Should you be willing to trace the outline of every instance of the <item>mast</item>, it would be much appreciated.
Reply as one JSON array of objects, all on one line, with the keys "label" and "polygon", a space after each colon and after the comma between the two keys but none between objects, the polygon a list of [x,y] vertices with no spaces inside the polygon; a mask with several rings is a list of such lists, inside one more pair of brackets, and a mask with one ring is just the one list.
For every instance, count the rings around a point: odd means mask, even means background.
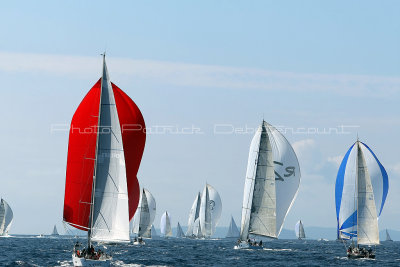
[{"label": "mast", "polygon": [[102,74],[100,92],[99,108],[97,128],[96,146],[95,151],[94,167],[93,174],[92,188],[91,195],[90,209],[89,218],[88,240],[88,249],[90,248],[91,244],[91,234],[93,225],[94,207],[95,191],[96,181],[97,159],[98,155],[99,136],[100,126],[101,108],[102,102],[101,104],[103,87],[103,82],[105,67],[105,52],[102,54],[103,58],[103,63]]}]

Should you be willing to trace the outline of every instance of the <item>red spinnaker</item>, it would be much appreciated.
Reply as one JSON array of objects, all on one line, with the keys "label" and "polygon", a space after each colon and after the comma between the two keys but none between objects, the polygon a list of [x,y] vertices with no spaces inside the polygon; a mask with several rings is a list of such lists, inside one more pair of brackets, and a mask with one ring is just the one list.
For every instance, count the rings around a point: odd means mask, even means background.
[{"label": "red spinnaker", "polygon": [[[96,145],[101,85],[101,79],[100,79],[87,94],[78,107],[72,119],[70,129],[68,150],[64,207],[64,212],[63,217],[66,222],[75,227],[82,230],[88,230],[91,196]],[[137,208],[139,200],[140,192],[137,176],[138,171],[144,149],[146,136],[145,133],[145,123],[142,115],[139,109],[133,101],[123,91],[113,84],[112,84],[123,140],[129,203],[129,218],[132,218]]]}]

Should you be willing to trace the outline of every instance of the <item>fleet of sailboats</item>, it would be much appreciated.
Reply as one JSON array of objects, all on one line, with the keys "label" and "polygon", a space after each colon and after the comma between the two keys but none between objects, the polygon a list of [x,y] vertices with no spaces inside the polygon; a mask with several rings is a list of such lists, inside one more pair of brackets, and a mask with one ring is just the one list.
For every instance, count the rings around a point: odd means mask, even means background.
[{"label": "fleet of sailboats", "polygon": [[144,148],[146,136],[145,131],[133,131],[128,129],[133,125],[145,128],[145,123],[140,111],[136,105],[123,91],[110,81],[105,59],[103,54],[102,76],[87,94],[78,107],[72,119],[69,136],[63,220],[70,225],[88,233],[88,241],[85,253],[76,244],[72,257],[74,266],[110,266],[111,257],[107,254],[95,252],[92,242],[111,243],[125,243],[130,242],[129,227],[131,219],[134,215],[138,205],[140,193],[137,174]]},{"label": "fleet of sailboats", "polygon": [[296,223],[295,228],[296,237],[300,240],[306,238],[304,228],[301,220],[300,220]]},{"label": "fleet of sailboats", "polygon": [[335,191],[337,222],[337,230],[338,238],[344,240],[353,240],[347,251],[348,257],[355,258],[374,258],[375,254],[371,249],[359,248],[359,245],[372,246],[379,244],[379,236],[378,219],[382,212],[387,196],[389,186],[387,172],[371,149],[365,144],[358,140],[349,148],[342,161],[337,175]]},{"label": "fleet of sailboats", "polygon": [[277,238],[282,230],[283,223],[295,199],[300,183],[300,169],[297,157],[291,145],[282,134],[276,128],[264,121],[257,130],[252,140],[250,147],[244,190],[241,226],[240,239],[235,247],[236,249],[261,247],[260,243],[250,240],[250,236],[261,236],[271,238]]},{"label": "fleet of sailboats", "polygon": [[3,199],[1,197],[0,208],[0,236],[8,236],[8,233],[13,221],[13,212],[11,208],[7,202]]}]

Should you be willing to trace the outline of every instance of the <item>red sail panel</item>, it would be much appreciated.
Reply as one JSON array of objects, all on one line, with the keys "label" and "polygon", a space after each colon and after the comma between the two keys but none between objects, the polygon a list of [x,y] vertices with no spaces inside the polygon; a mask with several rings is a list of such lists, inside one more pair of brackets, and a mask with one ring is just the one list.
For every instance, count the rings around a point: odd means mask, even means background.
[{"label": "red sail panel", "polygon": [[139,202],[140,193],[139,182],[138,184],[137,174],[143,153],[146,139],[145,126],[144,119],[139,109],[132,99],[113,83],[112,85],[117,110],[122,134],[126,167],[126,173],[128,190],[129,208],[129,219],[131,220],[135,213]]},{"label": "red sail panel", "polygon": [[98,123],[101,86],[101,79],[98,81],[87,94],[78,107],[72,119],[70,128],[66,175],[66,179],[63,217],[66,222],[75,227],[82,230],[87,230],[89,219],[91,196],[95,155]]}]

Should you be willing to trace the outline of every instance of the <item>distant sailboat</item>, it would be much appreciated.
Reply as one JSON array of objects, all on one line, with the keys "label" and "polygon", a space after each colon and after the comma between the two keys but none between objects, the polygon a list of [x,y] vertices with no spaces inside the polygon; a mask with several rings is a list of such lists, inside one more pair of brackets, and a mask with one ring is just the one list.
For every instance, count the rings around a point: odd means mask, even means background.
[{"label": "distant sailboat", "polygon": [[13,221],[13,214],[12,210],[8,204],[4,199],[1,199],[0,208],[0,236],[8,236],[8,233],[10,228]]},{"label": "distant sailboat", "polygon": [[264,121],[257,130],[252,140],[250,147],[244,191],[242,214],[240,240],[235,249],[254,247],[248,242],[250,235],[277,238],[282,230],[284,220],[292,205],[297,194],[300,183],[300,169],[297,157],[291,145],[281,133],[271,125]]},{"label": "distant sailboat", "polygon": [[142,189],[138,208],[133,218],[132,222],[133,226],[132,228],[132,232],[136,237],[140,237],[151,238],[151,227],[154,221],[156,212],[156,203],[155,199],[151,193],[146,189]]},{"label": "distant sailboat", "polygon": [[[337,175],[335,191],[338,232],[339,239],[349,239],[353,240],[357,238],[357,245],[366,245],[370,246],[379,244],[379,239],[378,218],[381,214],[386,198],[388,191],[388,177],[384,168],[370,148],[365,144],[357,140],[349,149],[343,159]],[[371,250],[364,254],[353,243],[348,249],[347,254],[349,258],[374,258],[375,256]]]},{"label": "distant sailboat", "polygon": [[152,238],[159,237],[159,235],[158,235],[156,230],[154,226],[155,225],[152,225],[150,233],[151,237]]},{"label": "distant sailboat", "polygon": [[182,238],[186,236],[185,235],[181,227],[179,222],[178,221],[177,228],[177,233],[176,237],[178,238]]},{"label": "distant sailboat", "polygon": [[221,216],[222,208],[222,203],[219,194],[215,189],[215,188],[208,184],[204,188],[202,193],[201,200],[199,215],[202,237],[208,238],[212,236],[215,232],[215,230]]},{"label": "distant sailboat", "polygon": [[55,224],[51,235],[52,236],[59,236],[59,235]]},{"label": "distant sailboat", "polygon": [[386,240],[384,241],[393,241],[390,236],[387,229],[386,230]]},{"label": "distant sailboat", "polygon": [[165,212],[164,212],[161,218],[160,227],[161,235],[164,237],[171,237],[172,235],[172,230],[170,216],[167,211]]},{"label": "distant sailboat", "polygon": [[302,222],[301,221],[301,220],[297,222],[295,226],[295,230],[296,236],[299,240],[306,238],[305,233]]},{"label": "distant sailboat", "polygon": [[228,231],[226,237],[227,238],[238,238],[240,235],[240,233],[234,220],[232,216],[231,215],[231,220]]},{"label": "distant sailboat", "polygon": [[140,190],[137,178],[137,173],[143,153],[146,138],[144,121],[141,112],[134,102],[120,89],[110,81],[105,60],[105,55],[103,55],[103,66],[102,76],[87,94],[78,107],[72,119],[69,136],[63,220],[74,227],[88,232],[87,253],[83,254],[77,243],[72,256],[74,266],[110,266],[111,257],[105,253],[97,254],[92,247],[92,242],[113,243],[125,243],[130,242],[129,229],[129,221],[133,217],[139,202]]}]

